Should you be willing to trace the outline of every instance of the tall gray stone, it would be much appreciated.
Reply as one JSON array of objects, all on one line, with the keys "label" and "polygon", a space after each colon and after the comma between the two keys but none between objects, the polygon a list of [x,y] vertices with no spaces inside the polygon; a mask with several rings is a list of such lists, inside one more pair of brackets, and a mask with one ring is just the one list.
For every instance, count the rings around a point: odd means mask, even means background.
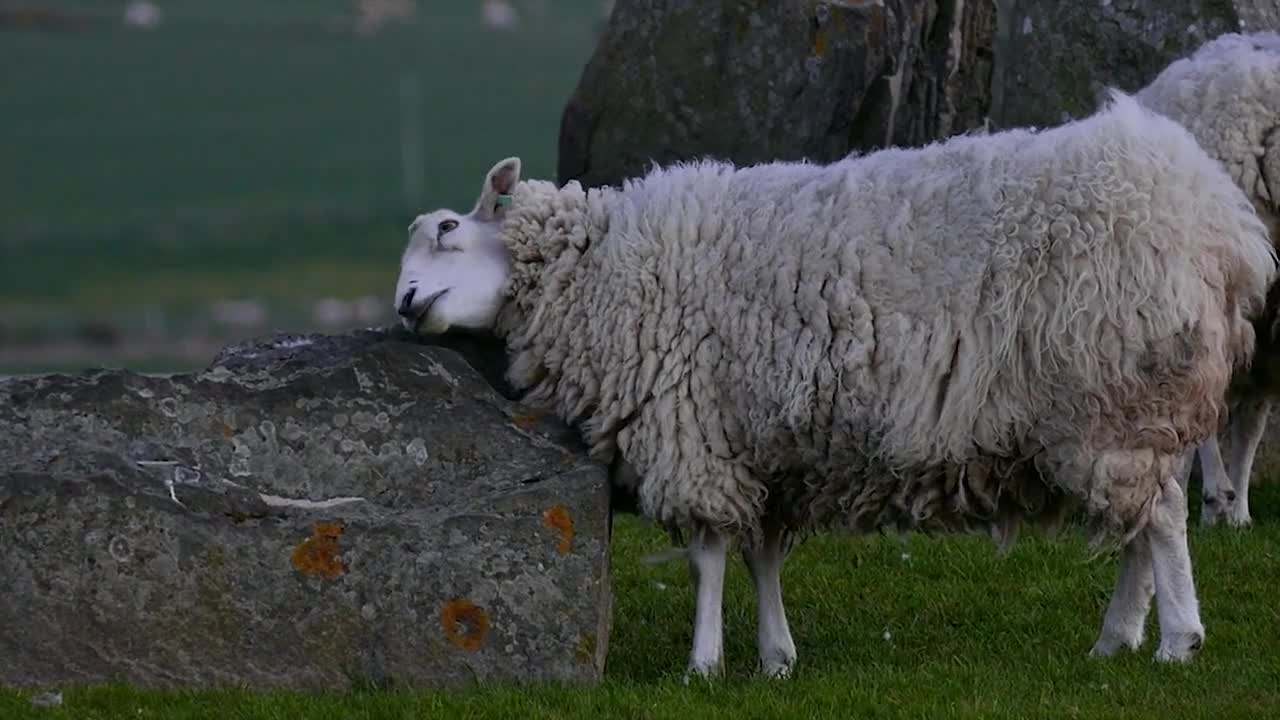
[{"label": "tall gray stone", "polygon": [[1280,30],[1280,0],[1113,0],[1082,2],[1071,0],[982,0],[998,6],[998,32],[993,44],[992,105],[989,113],[995,127],[1046,126],[1087,115],[1094,110],[1100,93],[1107,84],[1131,92],[1148,83],[1164,66],[1212,38],[1233,31]]},{"label": "tall gray stone", "polygon": [[1093,111],[1104,84],[1132,90],[1149,81],[1162,67],[1210,37],[1232,30],[1280,29],[1280,0],[783,0],[775,3],[758,0],[617,0],[608,25],[563,111],[559,144],[558,181],[579,180],[584,186],[613,185],[647,170],[648,164],[711,156],[743,163],[804,158],[824,162],[890,145],[915,146],[974,129],[1053,124]]},{"label": "tall gray stone", "polygon": [[602,676],[610,624],[608,488],[603,468],[586,460],[575,434],[503,397],[464,358],[463,351],[497,384],[501,373],[493,351],[464,339],[449,340],[452,350],[375,330],[336,336],[280,336],[228,349],[203,372],[159,377],[110,370],[0,381],[0,578],[0,682],[9,686],[122,679],[143,686],[349,687],[354,684],[448,686],[484,681],[592,683]]}]

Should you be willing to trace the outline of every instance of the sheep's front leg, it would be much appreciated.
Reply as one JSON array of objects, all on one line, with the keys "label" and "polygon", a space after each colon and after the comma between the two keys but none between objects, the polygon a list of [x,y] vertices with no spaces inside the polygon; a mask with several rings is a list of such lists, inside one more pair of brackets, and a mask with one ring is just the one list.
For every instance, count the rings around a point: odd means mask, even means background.
[{"label": "sheep's front leg", "polygon": [[1090,652],[1091,656],[1100,657],[1110,656],[1122,649],[1137,650],[1144,640],[1144,628],[1155,589],[1151,550],[1145,527],[1121,551],[1117,582],[1105,615],[1100,635]]},{"label": "sheep's front leg", "polygon": [[766,522],[762,540],[757,547],[744,547],[743,556],[753,582],[757,602],[758,620],[758,648],[761,670],[765,676],[781,678],[789,676],[797,658],[796,648],[790,632],[782,597],[780,574],[785,559],[782,525],[776,522]]},{"label": "sheep's front leg", "polygon": [[1254,460],[1265,430],[1271,408],[1271,398],[1263,397],[1259,399],[1242,402],[1237,406],[1228,426],[1227,459],[1227,474],[1230,490],[1223,494],[1228,503],[1225,508],[1219,508],[1219,517],[1224,517],[1230,526],[1243,527],[1251,524],[1249,505],[1249,487]]},{"label": "sheep's front leg", "polygon": [[721,673],[723,662],[723,634],[722,611],[723,584],[727,554],[727,539],[717,532],[708,528],[700,528],[694,535],[688,548],[688,558],[691,576],[696,586],[695,621],[692,652],[685,678],[686,682],[693,673],[706,678],[717,676]]},{"label": "sheep's front leg", "polygon": [[1185,497],[1175,478],[1170,477],[1163,482],[1161,496],[1157,501],[1145,531],[1149,543],[1157,609],[1161,634],[1161,643],[1156,655],[1158,661],[1189,661],[1203,645],[1205,633],[1200,617],[1198,601],[1194,585],[1191,562],[1187,540]]}]

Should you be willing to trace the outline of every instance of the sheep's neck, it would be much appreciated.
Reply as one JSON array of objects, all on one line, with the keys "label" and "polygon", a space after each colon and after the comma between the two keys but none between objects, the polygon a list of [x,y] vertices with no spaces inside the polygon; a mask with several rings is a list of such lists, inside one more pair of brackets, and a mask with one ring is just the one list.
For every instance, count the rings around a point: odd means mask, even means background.
[{"label": "sheep's neck", "polygon": [[509,360],[508,381],[519,390],[527,391],[526,401],[555,407],[572,422],[590,402],[577,382],[567,381],[562,372],[562,362],[573,352],[571,348],[585,345],[572,339],[585,330],[583,320],[588,311],[567,300],[566,294],[582,278],[582,260],[590,250],[592,237],[599,231],[590,221],[587,194],[575,182],[558,189],[550,183],[532,182],[519,186],[503,230],[513,264],[506,291],[507,299],[497,320],[496,331],[506,342]]}]

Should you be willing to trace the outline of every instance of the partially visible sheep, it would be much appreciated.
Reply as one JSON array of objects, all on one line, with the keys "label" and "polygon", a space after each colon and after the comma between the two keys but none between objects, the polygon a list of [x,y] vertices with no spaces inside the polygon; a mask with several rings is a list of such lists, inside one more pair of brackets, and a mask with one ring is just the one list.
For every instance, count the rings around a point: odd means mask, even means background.
[{"label": "partially visible sheep", "polygon": [[697,588],[691,672],[714,675],[722,664],[722,583],[729,543],[740,539],[758,600],[758,651],[766,675],[787,675],[797,657],[780,594],[780,569],[793,534],[822,529],[986,530],[1009,542],[1020,524],[1051,525],[1080,505],[1094,523],[1094,538],[1123,544],[1118,583],[1092,654],[1138,647],[1154,593],[1160,624],[1159,660],[1188,660],[1204,641],[1186,536],[1186,505],[1175,475],[1184,452],[1217,429],[1230,377],[1254,350],[1252,325],[1277,266],[1263,226],[1243,193],[1185,130],[1117,93],[1105,110],[1057,129],[959,137],[920,149],[889,149],[827,165],[778,162],[743,168],[710,161],[663,167],[613,190],[520,179],[520,161],[510,157],[491,168],[470,214],[439,210],[415,219],[395,293],[395,305],[411,331],[492,330],[507,343],[511,384],[583,430],[594,455],[615,467],[614,482],[635,492],[640,512],[690,540],[685,553]]},{"label": "partially visible sheep", "polygon": [[[1273,242],[1280,242],[1280,33],[1263,32],[1250,34],[1225,34],[1201,46],[1191,55],[1173,62],[1135,96],[1140,103],[1184,125],[1211,156],[1215,157],[1250,198],[1267,225]],[[1252,371],[1232,384],[1228,424],[1222,438],[1227,450],[1225,464],[1218,434],[1212,435],[1198,448],[1203,480],[1201,520],[1205,526],[1224,520],[1233,527],[1250,524],[1248,494],[1253,462],[1275,396],[1280,392],[1280,331],[1275,310],[1280,298],[1272,298],[1257,330],[1259,357],[1252,363]],[[1184,490],[1194,456],[1189,454],[1181,476]]]}]

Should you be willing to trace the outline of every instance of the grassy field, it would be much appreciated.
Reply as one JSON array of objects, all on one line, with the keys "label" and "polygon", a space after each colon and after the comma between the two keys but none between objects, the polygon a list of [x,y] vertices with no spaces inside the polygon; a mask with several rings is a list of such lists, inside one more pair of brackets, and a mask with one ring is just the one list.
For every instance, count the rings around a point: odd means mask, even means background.
[{"label": "grassy field", "polygon": [[683,686],[680,681],[690,638],[693,602],[683,565],[646,566],[638,558],[665,546],[662,536],[630,518],[620,518],[614,547],[615,615],[606,683],[595,689],[485,687],[448,692],[368,691],[321,694],[246,691],[140,692],[117,686],[66,689],[61,708],[32,708],[26,693],[0,692],[0,718],[95,718],[273,718],[591,718],[918,718],[1275,718],[1280,709],[1280,486],[1256,487],[1255,527],[1247,531],[1193,529],[1191,545],[1208,642],[1191,666],[1163,666],[1152,661],[1157,638],[1154,611],[1143,651],[1103,661],[1087,658],[1115,577],[1114,559],[1089,560],[1087,548],[1075,538],[1059,544],[1027,537],[1002,559],[983,538],[819,538],[799,547],[783,572],[784,590],[801,662],[795,677],[784,682],[754,679],[754,605],[742,563],[732,562],[726,590],[726,679]]},{"label": "grassy field", "polygon": [[[84,12],[103,21],[75,31],[0,30],[0,107],[5,139],[0,150],[0,338],[41,331],[49,315],[128,326],[146,305],[180,315],[218,300],[252,299],[280,311],[272,329],[308,329],[307,315],[290,308],[326,297],[351,299],[390,292],[408,224],[417,213],[441,205],[469,208],[486,170],[502,156],[521,155],[528,176],[554,176],[560,113],[594,47],[600,2],[547,3],[540,17],[522,0],[523,25],[513,32],[489,32],[481,23],[478,0],[420,1],[417,19],[364,38],[338,25],[352,3],[331,0],[273,2],[172,0],[163,3],[167,21],[155,31],[126,31],[118,18],[125,3],[33,0],[17,4]],[[420,163],[420,180],[402,180],[404,148]]]}]

